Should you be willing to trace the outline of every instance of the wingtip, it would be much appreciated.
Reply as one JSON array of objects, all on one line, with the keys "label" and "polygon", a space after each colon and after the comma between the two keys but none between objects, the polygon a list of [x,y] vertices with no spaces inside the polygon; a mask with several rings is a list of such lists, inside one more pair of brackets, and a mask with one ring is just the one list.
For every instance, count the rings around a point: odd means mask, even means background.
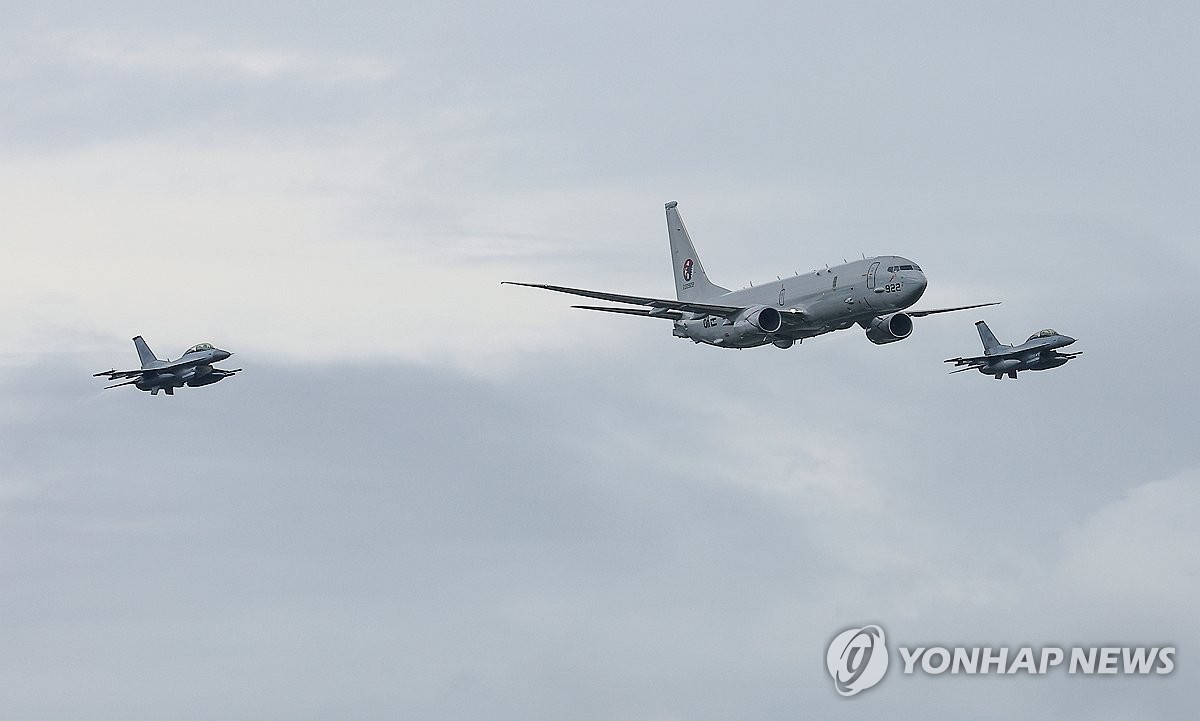
[{"label": "wingtip", "polygon": [[665,209],[672,209],[677,207],[678,201],[672,200],[665,203]]}]

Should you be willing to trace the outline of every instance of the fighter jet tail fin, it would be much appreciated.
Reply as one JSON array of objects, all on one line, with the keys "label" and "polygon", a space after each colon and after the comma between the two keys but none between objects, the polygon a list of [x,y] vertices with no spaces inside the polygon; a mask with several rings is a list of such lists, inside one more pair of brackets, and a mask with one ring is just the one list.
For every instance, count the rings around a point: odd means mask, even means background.
[{"label": "fighter jet tail fin", "polygon": [[981,320],[975,323],[984,348],[985,354],[989,354],[1002,347],[1004,347],[998,341],[985,322]]},{"label": "fighter jet tail fin", "polygon": [[151,363],[159,360],[152,351],[141,336],[137,336],[132,339],[138,353],[141,364],[145,366]]},{"label": "fighter jet tail fin", "polygon": [[730,291],[711,282],[706,273],[677,208],[677,201],[670,201],[665,205],[674,274],[677,291],[677,299],[683,301],[704,301],[711,300]]}]

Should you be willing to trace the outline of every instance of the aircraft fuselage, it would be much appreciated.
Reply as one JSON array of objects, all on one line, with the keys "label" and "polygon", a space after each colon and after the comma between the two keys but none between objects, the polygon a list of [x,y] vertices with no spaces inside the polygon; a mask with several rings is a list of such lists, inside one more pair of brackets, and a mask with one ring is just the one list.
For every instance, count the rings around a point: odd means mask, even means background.
[{"label": "aircraft fuselage", "polygon": [[1056,350],[1074,344],[1075,338],[1059,334],[1030,341],[1015,347],[1005,347],[1003,352],[1005,357],[993,360],[978,368],[982,374],[997,376],[1023,370],[1048,370],[1065,364],[1070,358],[1053,352]]},{"label": "aircraft fuselage", "polygon": [[[747,348],[773,343],[785,347],[796,341],[859,324],[866,327],[876,319],[900,312],[917,302],[927,287],[927,279],[919,266],[900,256],[878,256],[742,289],[714,298],[710,302],[724,305],[769,308],[787,317],[788,322],[776,332],[768,332],[770,327],[747,327],[745,323],[722,316],[693,314],[675,322],[675,336],[722,347]],[[909,322],[906,317],[897,324]]]}]

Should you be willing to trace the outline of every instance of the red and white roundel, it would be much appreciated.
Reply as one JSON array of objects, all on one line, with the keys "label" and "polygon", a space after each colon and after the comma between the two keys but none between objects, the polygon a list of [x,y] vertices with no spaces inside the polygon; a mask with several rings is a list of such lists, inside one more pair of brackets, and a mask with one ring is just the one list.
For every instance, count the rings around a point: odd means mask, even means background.
[{"label": "red and white roundel", "polygon": [[682,268],[682,273],[685,281],[690,281],[693,273],[693,259],[689,258],[684,261]]}]

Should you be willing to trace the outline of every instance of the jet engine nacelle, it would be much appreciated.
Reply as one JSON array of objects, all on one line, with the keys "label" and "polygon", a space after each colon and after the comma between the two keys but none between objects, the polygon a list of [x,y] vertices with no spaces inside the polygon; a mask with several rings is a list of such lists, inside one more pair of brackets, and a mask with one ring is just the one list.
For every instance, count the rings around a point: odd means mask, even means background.
[{"label": "jet engine nacelle", "polygon": [[866,336],[872,343],[880,345],[895,342],[907,338],[913,330],[913,322],[910,316],[903,312],[897,312],[887,315],[877,317],[871,320],[866,330]]},{"label": "jet engine nacelle", "polygon": [[713,315],[676,321],[673,332],[674,335],[723,347],[736,348],[746,348],[759,346],[774,341],[773,335],[782,328],[782,319],[779,311],[769,306],[756,305],[748,307],[731,318]]},{"label": "jet engine nacelle", "polygon": [[742,322],[748,323],[759,333],[772,334],[780,330],[782,323],[781,313],[773,307],[761,305],[748,307],[735,323],[735,327]]}]

